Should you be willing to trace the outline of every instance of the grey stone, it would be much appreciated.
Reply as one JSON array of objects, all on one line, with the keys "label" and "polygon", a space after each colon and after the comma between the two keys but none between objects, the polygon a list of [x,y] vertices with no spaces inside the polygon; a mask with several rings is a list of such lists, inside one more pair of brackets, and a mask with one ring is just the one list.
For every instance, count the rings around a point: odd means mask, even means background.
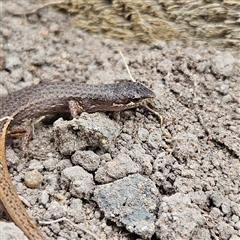
[{"label": "grey stone", "polygon": [[235,60],[231,53],[227,52],[223,52],[223,53],[212,58],[211,63],[212,61],[212,71],[217,75],[222,75],[228,77],[232,75],[234,67],[235,61]]},{"label": "grey stone", "polygon": [[120,126],[115,122],[111,120],[105,115],[101,113],[90,114],[86,113],[82,113],[78,119],[73,119],[70,121],[65,121],[61,118],[54,122],[53,126],[54,134],[55,142],[56,140],[60,152],[65,155],[69,155],[73,153],[78,150],[82,150],[89,146],[93,147],[97,147],[108,148],[120,133]]},{"label": "grey stone", "polygon": [[18,227],[13,223],[11,223],[0,221],[0,227],[1,239],[4,240],[20,240],[18,239],[24,240],[28,240],[28,239]]},{"label": "grey stone", "polygon": [[223,196],[219,193],[215,192],[213,193],[209,196],[210,200],[214,203],[212,204],[218,208],[220,207],[223,201]]},{"label": "grey stone", "polygon": [[74,153],[71,158],[73,163],[76,165],[82,166],[85,170],[90,171],[95,171],[98,167],[100,163],[100,156],[99,156],[92,151],[78,151]]},{"label": "grey stone", "polygon": [[93,176],[87,172],[82,168],[78,166],[74,166],[74,167],[67,168],[62,171],[61,178],[60,180],[63,185],[67,190],[69,187],[69,190],[72,195],[76,197],[82,198],[89,199],[94,189],[95,185],[93,181]]},{"label": "grey stone", "polygon": [[125,225],[126,229],[139,235],[144,238],[150,238],[154,233],[155,227],[154,223],[156,218],[155,214],[157,205],[157,190],[155,185],[152,181],[147,178],[145,178],[138,174],[135,174],[128,177],[116,181],[112,183],[103,185],[101,186],[97,186],[94,192],[95,199],[107,218],[108,218],[115,222],[119,225]]}]

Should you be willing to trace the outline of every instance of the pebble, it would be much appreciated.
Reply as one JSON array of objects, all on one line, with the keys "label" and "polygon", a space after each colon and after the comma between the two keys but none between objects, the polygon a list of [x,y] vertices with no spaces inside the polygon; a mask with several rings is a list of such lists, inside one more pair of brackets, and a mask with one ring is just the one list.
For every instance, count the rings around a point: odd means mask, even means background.
[{"label": "pebble", "polygon": [[32,171],[30,171],[25,173],[24,180],[25,185],[30,188],[36,188],[42,183],[43,179],[43,177],[37,169],[36,169]]}]

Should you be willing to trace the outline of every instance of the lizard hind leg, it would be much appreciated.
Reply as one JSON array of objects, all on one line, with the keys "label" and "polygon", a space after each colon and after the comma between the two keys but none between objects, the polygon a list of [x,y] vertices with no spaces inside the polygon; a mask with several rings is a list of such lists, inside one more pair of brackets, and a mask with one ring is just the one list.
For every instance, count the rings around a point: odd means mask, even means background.
[{"label": "lizard hind leg", "polygon": [[15,136],[13,137],[19,136],[23,136],[22,141],[21,147],[23,151],[26,151],[27,149],[28,144],[32,136],[32,128],[30,126],[20,125],[21,126],[17,125],[12,126],[9,130],[10,137],[11,136]]}]

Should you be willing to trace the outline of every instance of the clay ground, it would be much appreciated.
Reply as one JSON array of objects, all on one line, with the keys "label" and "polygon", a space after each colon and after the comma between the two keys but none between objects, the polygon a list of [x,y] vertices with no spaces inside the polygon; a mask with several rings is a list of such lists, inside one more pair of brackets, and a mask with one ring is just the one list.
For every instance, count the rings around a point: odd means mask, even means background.
[{"label": "clay ground", "polygon": [[[122,50],[132,75],[136,80],[153,90],[157,96],[152,105],[165,118],[162,128],[156,117],[144,109],[127,110],[116,117],[110,113],[106,115],[121,126],[121,132],[109,149],[89,149],[107,162],[105,155],[112,160],[120,156],[127,156],[133,163],[141,166],[135,171],[153,182],[157,190],[156,207],[154,211],[155,221],[154,235],[150,239],[240,239],[240,59],[239,54],[219,51],[213,47],[207,47],[173,41],[169,43],[158,41],[149,45],[141,43],[125,43],[121,41],[106,39],[100,39],[79,29],[69,27],[67,14],[46,8],[29,15],[15,15],[20,11],[20,7],[29,8],[29,3],[25,1],[16,4],[11,1],[3,1],[1,9],[1,64],[0,92],[2,96],[33,84],[51,81],[77,81],[92,84],[114,83],[130,79],[118,50]],[[98,239],[140,239],[144,238],[127,230],[127,225],[117,226],[113,219],[109,221],[99,207],[92,193],[84,199],[77,198],[62,182],[61,176],[63,169],[75,166],[70,156],[61,154],[53,137],[53,125],[40,123],[35,128],[33,140],[29,143],[29,148],[34,154],[23,156],[18,139],[10,142],[7,148],[8,164],[11,177],[18,193],[29,202],[27,209],[31,217],[40,221],[49,221],[64,217],[95,234]],[[91,239],[88,234],[71,226],[66,221],[38,226],[47,239]],[[43,175],[43,183],[35,189],[27,188],[23,181],[24,173],[36,169]],[[93,176],[95,187],[107,182],[106,178],[101,182],[94,179],[97,170],[88,172]],[[124,175],[109,182],[112,182],[132,174],[130,169]],[[144,168],[139,160],[148,160],[148,165]],[[81,153],[84,157],[85,150]]]}]

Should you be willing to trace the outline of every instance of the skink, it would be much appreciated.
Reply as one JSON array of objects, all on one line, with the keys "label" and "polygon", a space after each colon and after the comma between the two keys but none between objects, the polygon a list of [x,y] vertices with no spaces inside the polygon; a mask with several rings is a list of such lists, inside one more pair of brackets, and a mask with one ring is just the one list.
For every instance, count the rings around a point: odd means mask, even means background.
[{"label": "skink", "polygon": [[155,98],[155,94],[150,90],[141,84],[132,82],[127,82],[115,84],[97,85],[91,85],[80,83],[54,82],[56,83],[41,84],[20,90],[13,93],[7,97],[0,100],[0,189],[0,199],[9,215],[14,222],[24,233],[30,240],[44,240],[43,236],[35,224],[31,220],[18,196],[10,178],[7,166],[5,148],[6,134],[8,130],[13,133],[20,132],[25,132],[25,145],[31,135],[27,128],[21,125],[25,121],[44,115],[53,114],[70,113],[71,117],[76,117],[83,112],[91,113],[101,111],[120,111],[145,105]]}]

